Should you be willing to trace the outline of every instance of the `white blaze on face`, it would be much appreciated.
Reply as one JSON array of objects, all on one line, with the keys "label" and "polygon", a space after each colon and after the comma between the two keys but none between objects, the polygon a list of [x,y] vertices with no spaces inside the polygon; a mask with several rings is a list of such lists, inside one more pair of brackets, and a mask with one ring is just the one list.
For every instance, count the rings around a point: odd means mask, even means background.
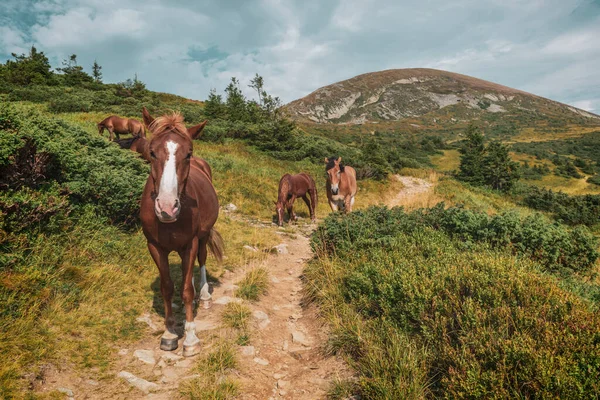
[{"label": "white blaze on face", "polygon": [[178,147],[178,144],[172,141],[167,141],[166,146],[168,155],[160,182],[159,191],[159,197],[161,201],[170,202],[174,202],[178,195],[178,185],[176,169],[176,158],[175,154]]}]

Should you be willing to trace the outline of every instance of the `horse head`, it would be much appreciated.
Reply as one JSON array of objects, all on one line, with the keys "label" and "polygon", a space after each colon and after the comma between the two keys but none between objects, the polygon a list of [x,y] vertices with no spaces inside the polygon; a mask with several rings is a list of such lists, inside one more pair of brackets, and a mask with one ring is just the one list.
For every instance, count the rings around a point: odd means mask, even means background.
[{"label": "horse head", "polygon": [[327,180],[330,185],[332,194],[337,195],[339,191],[339,186],[341,178],[341,175],[344,171],[344,166],[342,163],[341,165],[342,157],[333,157],[325,158]]},{"label": "horse head", "polygon": [[183,117],[178,113],[163,116],[155,119],[143,107],[143,117],[145,125],[153,135],[149,145],[149,151],[151,166],[151,175],[154,186],[153,194],[155,215],[162,223],[171,223],[177,221],[181,208],[181,199],[184,192],[190,169],[190,163],[193,151],[193,140],[199,136],[205,126],[207,121],[187,129],[183,123]]}]

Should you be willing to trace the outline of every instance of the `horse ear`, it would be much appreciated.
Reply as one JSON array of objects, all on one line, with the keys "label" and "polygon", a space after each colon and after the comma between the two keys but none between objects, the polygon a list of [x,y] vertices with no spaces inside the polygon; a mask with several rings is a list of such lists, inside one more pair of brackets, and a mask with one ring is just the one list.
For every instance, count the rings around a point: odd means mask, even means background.
[{"label": "horse ear", "polygon": [[342,157],[338,157],[338,159],[336,161],[338,164],[341,163],[342,159]]},{"label": "horse ear", "polygon": [[154,120],[155,119],[151,116],[145,106],[142,110],[143,119],[144,123],[148,129]]},{"label": "horse ear", "polygon": [[200,136],[201,131],[202,132],[208,121],[206,119],[205,121],[195,126],[191,127],[187,129],[189,136],[190,134],[191,139],[195,139]]},{"label": "horse ear", "polygon": [[328,162],[328,158],[326,156],[324,160],[325,164],[329,163]]}]

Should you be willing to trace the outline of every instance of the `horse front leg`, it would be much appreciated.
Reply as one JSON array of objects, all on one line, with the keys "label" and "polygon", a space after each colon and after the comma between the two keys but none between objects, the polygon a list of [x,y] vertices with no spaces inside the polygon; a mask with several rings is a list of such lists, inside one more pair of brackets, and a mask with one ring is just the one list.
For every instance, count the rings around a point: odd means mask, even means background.
[{"label": "horse front leg", "polygon": [[198,252],[198,246],[199,242],[197,236],[180,254],[182,261],[181,267],[182,269],[182,299],[184,303],[186,317],[185,328],[185,339],[183,343],[183,355],[187,357],[195,355],[200,352],[200,341],[196,335],[196,328],[194,320],[193,305],[195,294],[195,290],[193,280],[193,272],[194,262]]},{"label": "horse front leg", "polygon": [[166,351],[171,351],[177,349],[178,345],[178,336],[175,331],[175,321],[172,312],[172,298],[174,290],[174,285],[170,275],[168,259],[168,252],[164,251],[148,241],[147,245],[151,255],[159,270],[160,278],[160,288],[163,299],[165,314],[165,331],[161,337],[160,348]]},{"label": "horse front leg", "polygon": [[290,221],[290,223],[297,220],[297,218],[293,210],[293,206],[297,196],[293,195],[288,202],[288,213]]},{"label": "horse front leg", "polygon": [[344,198],[344,213],[346,214],[352,212],[352,207],[354,203],[354,196],[349,195]]}]

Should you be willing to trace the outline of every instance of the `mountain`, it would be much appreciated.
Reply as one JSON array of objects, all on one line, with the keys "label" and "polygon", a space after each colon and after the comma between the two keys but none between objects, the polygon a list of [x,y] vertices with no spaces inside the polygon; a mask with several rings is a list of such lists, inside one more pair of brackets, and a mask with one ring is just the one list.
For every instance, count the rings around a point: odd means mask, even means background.
[{"label": "mountain", "polygon": [[397,69],[368,73],[320,88],[303,98],[293,101],[285,106],[286,113],[292,118],[302,122],[310,122],[320,124],[344,124],[389,123],[397,121],[407,121],[430,127],[478,119],[490,121],[514,121],[520,126],[546,125],[554,127],[571,124],[582,125],[600,125],[600,116],[551,100],[522,91],[465,75],[434,69],[415,68],[411,69]]}]

